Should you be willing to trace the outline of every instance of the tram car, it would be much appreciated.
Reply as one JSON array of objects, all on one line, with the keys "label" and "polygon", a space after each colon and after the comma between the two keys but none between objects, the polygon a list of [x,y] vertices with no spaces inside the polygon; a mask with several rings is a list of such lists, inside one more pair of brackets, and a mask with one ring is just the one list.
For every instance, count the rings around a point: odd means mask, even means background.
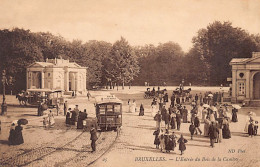
[{"label": "tram car", "polygon": [[108,95],[110,96],[102,96],[96,97],[96,105],[95,103],[96,111],[96,116],[99,128],[103,131],[108,130],[118,130],[122,125],[122,101],[112,95]]}]

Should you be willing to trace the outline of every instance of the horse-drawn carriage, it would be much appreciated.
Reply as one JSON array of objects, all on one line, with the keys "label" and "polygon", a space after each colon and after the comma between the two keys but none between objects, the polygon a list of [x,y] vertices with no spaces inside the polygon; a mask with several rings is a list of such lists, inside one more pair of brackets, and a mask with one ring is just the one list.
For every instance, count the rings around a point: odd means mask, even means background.
[{"label": "horse-drawn carriage", "polygon": [[150,98],[159,97],[159,95],[164,95],[166,91],[167,93],[167,90],[166,89],[155,91],[154,88],[151,92],[149,87],[148,89],[147,87],[147,91],[145,91],[144,96],[144,98]]},{"label": "horse-drawn carriage", "polygon": [[173,94],[178,95],[186,95],[186,94],[191,92],[191,88],[190,88],[186,90],[181,89],[179,88],[175,88],[177,89],[173,90]]},{"label": "horse-drawn carriage", "polygon": [[25,92],[21,92],[20,94],[16,95],[16,97],[19,101],[20,105],[27,105],[27,103],[31,105],[37,105],[42,102],[44,102],[49,107],[53,107],[57,105],[59,102],[60,104],[64,103],[64,99],[62,96],[62,90],[58,90],[42,89],[29,89]]}]

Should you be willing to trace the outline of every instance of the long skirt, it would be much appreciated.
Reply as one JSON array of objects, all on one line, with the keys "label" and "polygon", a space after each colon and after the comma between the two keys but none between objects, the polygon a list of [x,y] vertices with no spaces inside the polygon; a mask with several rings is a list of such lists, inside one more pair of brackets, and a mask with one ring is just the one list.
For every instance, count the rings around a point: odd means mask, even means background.
[{"label": "long skirt", "polygon": [[233,113],[232,116],[232,122],[238,122],[237,113]]}]

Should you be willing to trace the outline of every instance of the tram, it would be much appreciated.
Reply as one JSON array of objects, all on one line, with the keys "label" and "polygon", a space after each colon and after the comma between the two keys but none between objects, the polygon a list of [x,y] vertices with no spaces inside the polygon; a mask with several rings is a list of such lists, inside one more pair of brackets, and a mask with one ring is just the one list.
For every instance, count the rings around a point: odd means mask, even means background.
[{"label": "tram", "polygon": [[96,97],[96,105],[95,103],[96,111],[96,115],[99,128],[103,131],[106,130],[118,130],[122,125],[122,101],[112,95],[108,95],[110,96],[100,96]]}]

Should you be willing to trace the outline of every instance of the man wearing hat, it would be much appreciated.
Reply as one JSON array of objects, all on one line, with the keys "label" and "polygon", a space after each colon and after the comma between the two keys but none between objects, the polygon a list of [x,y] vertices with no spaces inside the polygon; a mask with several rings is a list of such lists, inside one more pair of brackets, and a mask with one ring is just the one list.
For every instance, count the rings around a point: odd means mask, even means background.
[{"label": "man wearing hat", "polygon": [[218,129],[216,127],[215,123],[212,121],[210,126],[209,129],[210,144],[210,145],[213,149],[215,141],[218,136]]},{"label": "man wearing hat", "polygon": [[202,132],[199,127],[200,125],[200,121],[196,113],[195,116],[194,120],[195,132],[196,136],[197,134],[197,129],[199,132],[201,136]]}]

